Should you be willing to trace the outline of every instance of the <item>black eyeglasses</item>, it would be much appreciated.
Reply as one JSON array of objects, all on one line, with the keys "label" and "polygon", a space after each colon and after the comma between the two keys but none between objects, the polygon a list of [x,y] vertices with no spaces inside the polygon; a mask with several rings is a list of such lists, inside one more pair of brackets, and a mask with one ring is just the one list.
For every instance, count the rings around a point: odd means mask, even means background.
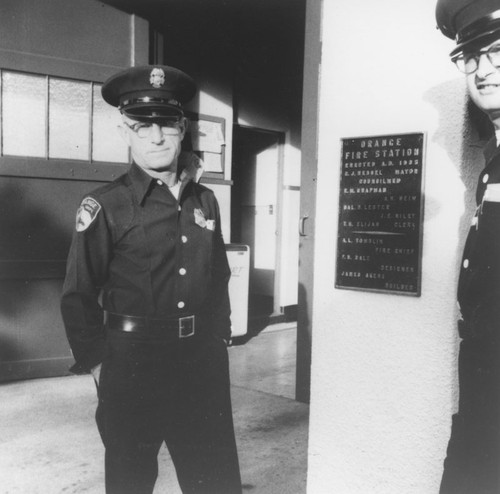
[{"label": "black eyeglasses", "polygon": [[175,119],[169,120],[161,119],[163,120],[151,123],[145,122],[139,122],[132,124],[132,125],[124,121],[123,123],[140,138],[146,138],[150,136],[153,128],[154,123],[158,125],[163,135],[167,136],[172,135],[177,135],[180,130],[181,123],[179,119]]},{"label": "black eyeglasses", "polygon": [[482,49],[472,53],[462,53],[452,58],[452,60],[460,71],[468,75],[473,73],[478,69],[480,57],[484,54],[486,55],[490,63],[496,68],[500,68],[500,42],[487,48]]}]

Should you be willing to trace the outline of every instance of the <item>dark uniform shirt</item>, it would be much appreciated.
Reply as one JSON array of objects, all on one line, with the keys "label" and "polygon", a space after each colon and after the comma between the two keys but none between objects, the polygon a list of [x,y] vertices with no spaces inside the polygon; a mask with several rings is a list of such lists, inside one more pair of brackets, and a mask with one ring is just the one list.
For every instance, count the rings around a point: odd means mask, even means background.
[{"label": "dark uniform shirt", "polygon": [[[213,192],[201,185],[190,181],[182,183],[179,201],[175,198],[166,185],[152,178],[134,163],[127,174],[89,194],[82,205],[87,204],[87,219],[76,228],[69,254],[61,307],[68,338],[76,361],[73,372],[85,372],[101,362],[104,350],[105,334],[103,322],[103,310],[123,315],[162,318],[182,317],[194,314],[197,318],[196,330],[211,331],[222,338],[230,339],[230,309],[228,291],[230,272],[221,231],[219,208]],[[198,321],[203,321],[203,327],[199,327]]]},{"label": "dark uniform shirt", "polygon": [[459,280],[458,297],[462,318],[459,322],[459,331],[462,338],[458,361],[459,393],[458,413],[453,416],[451,436],[449,441],[440,490],[440,494],[498,493],[500,488],[498,469],[500,462],[500,288],[500,151],[493,146],[492,153],[487,150],[486,165],[479,178],[477,190],[477,209],[466,241]]},{"label": "dark uniform shirt", "polygon": [[461,330],[461,337],[500,337],[500,149],[490,145],[485,152],[487,162],[485,168],[480,175],[476,194],[477,208],[465,245],[460,274],[458,290],[458,299],[463,319]]}]

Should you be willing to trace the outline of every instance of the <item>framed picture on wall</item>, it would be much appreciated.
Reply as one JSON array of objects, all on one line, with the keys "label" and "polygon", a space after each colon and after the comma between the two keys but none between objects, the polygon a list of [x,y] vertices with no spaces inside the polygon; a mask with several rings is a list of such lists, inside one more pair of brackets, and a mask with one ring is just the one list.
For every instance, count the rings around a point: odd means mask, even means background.
[{"label": "framed picture on wall", "polygon": [[183,147],[184,151],[192,151],[200,158],[203,169],[203,177],[223,178],[225,169],[225,153],[226,149],[225,130],[225,119],[220,117],[211,116],[187,112],[186,116],[189,120],[189,124]]}]

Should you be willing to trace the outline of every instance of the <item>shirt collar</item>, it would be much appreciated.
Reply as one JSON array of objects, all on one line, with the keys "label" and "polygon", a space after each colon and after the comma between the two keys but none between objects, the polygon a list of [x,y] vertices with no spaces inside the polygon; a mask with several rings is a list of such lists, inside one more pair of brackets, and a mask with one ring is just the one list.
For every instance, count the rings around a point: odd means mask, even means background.
[{"label": "shirt collar", "polygon": [[[152,185],[155,179],[142,169],[140,166],[133,162],[129,170],[129,174],[134,192],[137,200],[139,204],[143,204],[144,200]],[[190,181],[197,181],[196,168],[192,169],[193,165],[189,167],[183,167],[180,178],[181,184],[181,192]]]},{"label": "shirt collar", "polygon": [[190,181],[197,182],[199,181],[203,172],[203,164],[201,160],[195,153],[191,152],[181,152],[179,158],[178,166],[180,171],[180,179],[183,185]]},{"label": "shirt collar", "polygon": [[131,166],[128,173],[130,177],[134,193],[139,204],[142,204],[146,195],[148,192],[154,179],[148,174],[139,166],[134,162]]},{"label": "shirt collar", "polygon": [[484,154],[486,163],[488,163],[500,152],[500,148],[497,144],[496,136],[494,136],[487,144],[485,148],[484,149]]}]

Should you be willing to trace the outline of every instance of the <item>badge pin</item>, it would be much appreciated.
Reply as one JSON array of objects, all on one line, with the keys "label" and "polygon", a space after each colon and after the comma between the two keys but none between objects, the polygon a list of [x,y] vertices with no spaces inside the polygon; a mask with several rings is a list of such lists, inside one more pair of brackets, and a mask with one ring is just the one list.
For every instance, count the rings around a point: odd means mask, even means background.
[{"label": "badge pin", "polygon": [[163,86],[165,82],[165,74],[162,68],[153,68],[150,74],[150,84],[156,89],[157,89]]}]

